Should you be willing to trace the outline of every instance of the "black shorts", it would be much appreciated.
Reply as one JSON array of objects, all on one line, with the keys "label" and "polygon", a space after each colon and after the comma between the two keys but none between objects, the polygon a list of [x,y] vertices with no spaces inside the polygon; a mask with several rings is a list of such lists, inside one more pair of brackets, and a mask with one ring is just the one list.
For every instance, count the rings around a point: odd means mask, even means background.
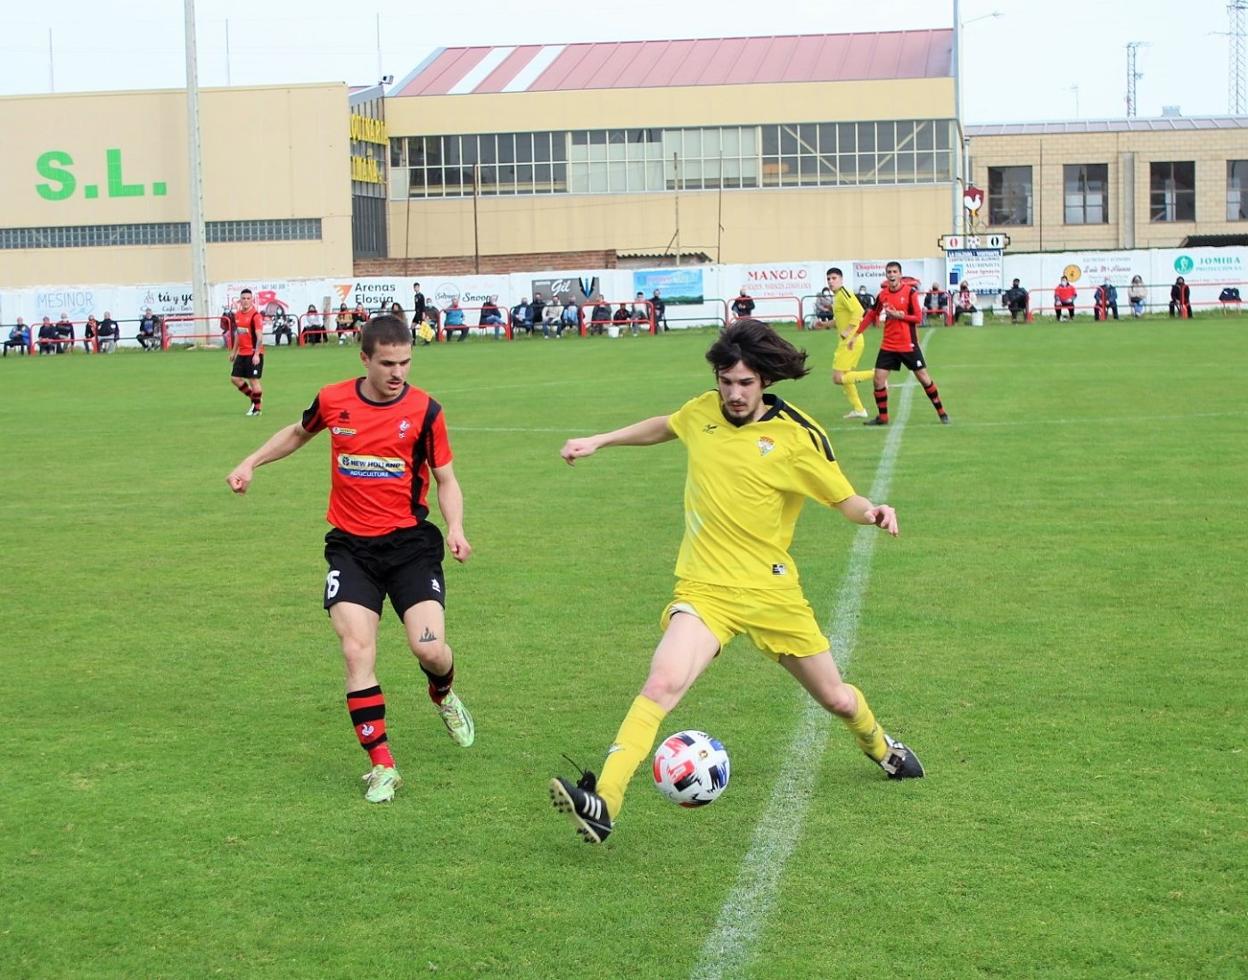
[{"label": "black shorts", "polygon": [[238,354],[233,360],[231,370],[231,377],[247,379],[260,379],[263,373],[264,361],[264,354],[260,355],[258,364],[252,364],[251,355]]},{"label": "black shorts", "polygon": [[911,352],[899,352],[880,349],[877,355],[875,368],[890,371],[899,370],[903,365],[913,372],[915,372],[926,367],[921,349],[916,345]]},{"label": "black shorts", "polygon": [[434,524],[423,522],[412,528],[403,528],[379,537],[359,537],[334,528],[326,535],[324,555],[329,566],[324,589],[324,607],[327,611],[336,603],[346,601],[367,607],[380,615],[387,595],[399,619],[416,603],[432,599],[445,607],[445,583],[442,566],[445,551],[442,533]]}]

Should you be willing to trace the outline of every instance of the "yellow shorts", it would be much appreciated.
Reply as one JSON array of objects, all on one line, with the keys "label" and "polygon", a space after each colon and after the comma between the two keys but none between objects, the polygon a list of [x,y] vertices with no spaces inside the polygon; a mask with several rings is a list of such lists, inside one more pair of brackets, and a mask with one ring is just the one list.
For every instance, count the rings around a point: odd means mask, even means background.
[{"label": "yellow shorts", "polygon": [[821,653],[829,649],[830,644],[817,622],[812,609],[799,588],[785,589],[744,589],[681,581],[676,586],[672,601],[666,606],[660,618],[660,625],[665,631],[674,614],[681,612],[695,615],[714,633],[722,649],[735,635],[744,634],[765,654],[775,661],[782,655],[805,657]]},{"label": "yellow shorts", "polygon": [[854,348],[851,350],[846,347],[844,341],[839,342],[834,354],[833,369],[837,371],[847,372],[855,369],[862,357],[865,346],[864,338],[860,336],[856,339]]}]

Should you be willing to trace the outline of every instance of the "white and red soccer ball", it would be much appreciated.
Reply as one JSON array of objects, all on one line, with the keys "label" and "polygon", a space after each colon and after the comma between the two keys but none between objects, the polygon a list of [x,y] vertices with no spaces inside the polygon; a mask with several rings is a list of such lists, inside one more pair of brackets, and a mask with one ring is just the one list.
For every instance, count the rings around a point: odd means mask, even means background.
[{"label": "white and red soccer ball", "polygon": [[655,753],[653,763],[653,777],[657,789],[671,801],[688,808],[701,807],[717,799],[729,782],[731,764],[723,744],[703,731],[687,730],[673,734],[663,741]]}]

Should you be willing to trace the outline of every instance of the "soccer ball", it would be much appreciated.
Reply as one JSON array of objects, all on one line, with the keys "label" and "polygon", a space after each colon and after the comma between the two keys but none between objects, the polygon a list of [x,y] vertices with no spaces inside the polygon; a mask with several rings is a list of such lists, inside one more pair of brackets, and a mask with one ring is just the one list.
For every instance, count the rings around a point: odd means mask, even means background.
[{"label": "soccer ball", "polygon": [[688,808],[701,807],[717,799],[729,782],[730,768],[729,757],[722,743],[704,732],[693,730],[679,732],[665,739],[655,753],[653,763],[653,777],[657,789],[671,801]]}]

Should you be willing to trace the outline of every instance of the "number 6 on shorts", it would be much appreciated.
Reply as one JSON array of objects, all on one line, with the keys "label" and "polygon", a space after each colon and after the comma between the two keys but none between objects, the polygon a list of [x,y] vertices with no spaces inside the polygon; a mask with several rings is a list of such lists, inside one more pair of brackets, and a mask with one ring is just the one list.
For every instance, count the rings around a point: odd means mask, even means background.
[{"label": "number 6 on shorts", "polygon": [[340,570],[331,570],[327,574],[326,581],[325,596],[327,600],[335,597],[339,591],[340,585],[339,580]]}]

